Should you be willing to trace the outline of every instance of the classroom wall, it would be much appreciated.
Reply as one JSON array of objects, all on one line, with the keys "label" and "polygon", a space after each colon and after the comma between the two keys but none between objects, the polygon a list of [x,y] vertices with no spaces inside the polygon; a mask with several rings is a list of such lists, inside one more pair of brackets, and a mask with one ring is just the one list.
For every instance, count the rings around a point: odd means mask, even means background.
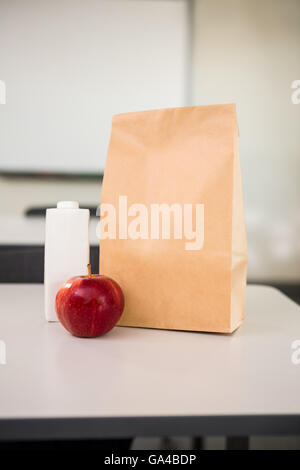
[{"label": "classroom wall", "polygon": [[59,179],[54,178],[50,179],[40,177],[26,178],[0,177],[0,216],[4,215],[21,216],[27,208],[34,206],[37,207],[52,207],[60,200],[78,200],[81,205],[86,205],[97,206],[100,201],[101,185],[99,176],[99,181],[95,180],[89,181],[85,180]]},{"label": "classroom wall", "polygon": [[194,102],[198,104],[236,102],[239,122],[241,161],[247,221],[249,253],[249,278],[256,279],[296,282],[300,280],[300,183],[300,104],[292,104],[292,82],[300,78],[300,0],[195,0],[194,5],[193,91]]}]

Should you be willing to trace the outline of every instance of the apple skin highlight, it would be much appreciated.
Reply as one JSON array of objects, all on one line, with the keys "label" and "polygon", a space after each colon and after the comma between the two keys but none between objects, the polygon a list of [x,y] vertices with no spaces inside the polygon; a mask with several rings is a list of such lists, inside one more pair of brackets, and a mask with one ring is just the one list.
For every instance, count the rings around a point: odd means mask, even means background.
[{"label": "apple skin highlight", "polygon": [[102,275],[90,275],[86,276],[79,276],[71,278],[61,287],[56,296],[56,312],[59,320],[64,327],[71,333],[76,336],[90,338],[100,336],[110,331],[116,325],[122,314],[124,307],[124,296],[120,287],[114,280]]}]

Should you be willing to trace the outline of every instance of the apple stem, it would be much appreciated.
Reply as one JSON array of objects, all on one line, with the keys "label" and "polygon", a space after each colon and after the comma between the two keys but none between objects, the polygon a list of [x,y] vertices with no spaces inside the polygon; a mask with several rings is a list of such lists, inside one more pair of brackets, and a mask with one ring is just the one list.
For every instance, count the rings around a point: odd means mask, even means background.
[{"label": "apple stem", "polygon": [[92,264],[87,264],[88,272],[88,276],[91,277],[92,276],[91,265]]}]

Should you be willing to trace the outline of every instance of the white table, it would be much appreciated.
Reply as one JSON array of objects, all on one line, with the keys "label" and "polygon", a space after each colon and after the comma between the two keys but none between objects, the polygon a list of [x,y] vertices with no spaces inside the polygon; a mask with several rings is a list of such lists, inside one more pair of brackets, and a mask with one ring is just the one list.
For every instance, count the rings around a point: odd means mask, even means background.
[{"label": "white table", "polygon": [[133,436],[200,435],[300,434],[300,365],[293,365],[291,343],[300,337],[300,308],[273,287],[249,286],[247,290],[246,321],[238,331],[231,336],[223,335],[116,327],[109,335],[95,339],[82,339],[71,336],[59,323],[46,323],[43,316],[43,285],[0,285],[0,339],[6,343],[7,364],[0,366],[0,439],[108,438]]}]

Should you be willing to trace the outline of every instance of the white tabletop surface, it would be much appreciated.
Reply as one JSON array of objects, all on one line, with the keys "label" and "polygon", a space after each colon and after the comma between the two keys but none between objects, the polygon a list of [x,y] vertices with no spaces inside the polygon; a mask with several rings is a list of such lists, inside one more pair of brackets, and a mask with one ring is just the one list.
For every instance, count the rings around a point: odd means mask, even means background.
[{"label": "white tabletop surface", "polygon": [[274,416],[286,415],[298,418],[297,427],[300,422],[300,366],[292,363],[292,342],[300,337],[300,307],[274,288],[262,286],[247,286],[246,321],[233,335],[224,335],[117,327],[105,336],[94,339],[83,339],[72,336],[58,323],[47,323],[43,316],[43,285],[1,285],[0,287],[0,339],[6,344],[6,365],[0,365],[0,435],[5,438],[8,421],[19,423],[34,418],[44,419],[95,418],[140,418],[145,421],[149,417],[183,417]]}]

